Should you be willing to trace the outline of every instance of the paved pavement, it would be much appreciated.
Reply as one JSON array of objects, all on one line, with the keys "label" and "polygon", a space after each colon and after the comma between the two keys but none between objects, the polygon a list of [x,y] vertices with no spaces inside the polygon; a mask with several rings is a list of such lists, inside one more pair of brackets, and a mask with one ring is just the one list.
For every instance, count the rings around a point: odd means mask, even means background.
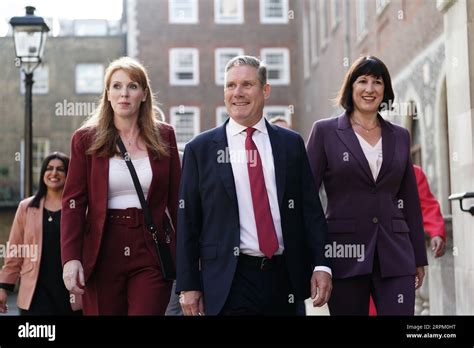
[{"label": "paved pavement", "polygon": [[14,315],[19,315],[19,310],[16,304],[17,298],[17,293],[11,294],[10,292],[9,294],[7,303],[8,305],[8,313],[5,315],[16,316]]},{"label": "paved pavement", "polygon": [[[305,301],[306,312],[308,316],[321,315],[329,315],[329,313],[327,305],[326,305],[321,308],[316,308],[312,306],[312,302],[310,298]],[[9,309],[7,314],[5,315],[16,316],[14,315],[19,315],[19,311],[17,305],[16,306],[17,297],[17,293],[13,293],[15,294],[10,294],[8,297],[8,307]]]}]

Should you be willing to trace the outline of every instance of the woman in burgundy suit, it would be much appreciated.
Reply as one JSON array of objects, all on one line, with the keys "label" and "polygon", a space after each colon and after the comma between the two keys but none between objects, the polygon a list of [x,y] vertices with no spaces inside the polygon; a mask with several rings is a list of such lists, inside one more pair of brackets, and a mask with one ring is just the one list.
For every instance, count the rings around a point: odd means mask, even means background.
[{"label": "woman in burgundy suit", "polygon": [[372,293],[379,315],[414,315],[415,288],[421,287],[427,262],[423,233],[423,225],[415,177],[410,158],[410,143],[408,131],[385,120],[377,113],[392,102],[394,98],[389,72],[383,62],[375,57],[359,57],[347,72],[337,100],[346,111],[337,118],[320,120],[314,124],[307,146],[308,154],[317,187],[324,183],[328,204],[326,215],[328,222],[328,240],[326,246],[326,257],[331,258],[333,277],[333,292],[328,304],[332,315],[368,315],[369,298]]},{"label": "woman in burgundy suit", "polygon": [[[133,163],[156,226],[163,226],[163,220],[168,208],[174,226],[176,221],[180,166],[174,130],[168,125],[159,121],[153,111],[154,103],[147,73],[142,65],[130,58],[125,57],[112,62],[106,70],[102,97],[96,112],[72,137],[70,166],[62,201],[61,243],[64,281],[67,288],[74,293],[83,294],[84,315],[163,315],[169,300],[172,282],[164,279],[151,235],[144,226],[144,218],[139,200],[128,169],[117,147],[117,138],[121,138]],[[171,250],[175,254],[175,237],[171,236]]]}]

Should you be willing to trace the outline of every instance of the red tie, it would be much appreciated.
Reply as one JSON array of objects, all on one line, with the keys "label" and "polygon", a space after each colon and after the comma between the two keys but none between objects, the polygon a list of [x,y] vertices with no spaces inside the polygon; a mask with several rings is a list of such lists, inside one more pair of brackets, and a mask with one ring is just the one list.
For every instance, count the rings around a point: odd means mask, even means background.
[{"label": "red tie", "polygon": [[[259,244],[260,249],[266,257],[271,258],[278,249],[279,246],[275,228],[272,217],[264,177],[261,159],[257,148],[252,138],[255,128],[246,128],[247,135],[245,144],[247,156],[247,164],[250,182],[253,206]],[[252,153],[253,158],[256,162],[249,161],[249,153]]]}]

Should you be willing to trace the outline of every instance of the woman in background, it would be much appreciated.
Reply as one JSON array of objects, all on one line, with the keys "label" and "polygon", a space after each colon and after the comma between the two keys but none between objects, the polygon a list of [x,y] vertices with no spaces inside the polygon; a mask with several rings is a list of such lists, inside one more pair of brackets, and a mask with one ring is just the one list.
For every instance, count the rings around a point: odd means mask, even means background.
[{"label": "woman in background", "polygon": [[68,170],[69,159],[64,153],[56,152],[44,158],[40,172],[39,189],[34,196],[21,201],[17,210],[10,234],[8,245],[22,251],[26,255],[16,255],[6,256],[4,268],[0,272],[0,313],[7,313],[7,291],[13,291],[15,285],[20,278],[20,285],[17,300],[17,304],[22,315],[66,315],[73,314],[73,310],[78,310],[81,306],[81,296],[70,295],[64,285],[62,276],[60,245],[61,198]]}]

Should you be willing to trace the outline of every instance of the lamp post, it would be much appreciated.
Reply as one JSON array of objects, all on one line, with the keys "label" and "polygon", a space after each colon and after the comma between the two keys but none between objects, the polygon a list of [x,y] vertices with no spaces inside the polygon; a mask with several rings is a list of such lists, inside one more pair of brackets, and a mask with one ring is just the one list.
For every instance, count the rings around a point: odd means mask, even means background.
[{"label": "lamp post", "polygon": [[49,29],[43,18],[34,15],[35,8],[31,6],[27,6],[25,16],[11,18],[10,23],[12,27],[15,47],[16,56],[15,65],[20,68],[24,73],[25,77],[24,81],[25,85],[25,113],[24,136],[24,169],[22,186],[23,190],[23,198],[32,195],[32,142],[33,138],[32,133],[32,99],[33,73],[36,68],[40,65],[43,55],[45,43]]}]

